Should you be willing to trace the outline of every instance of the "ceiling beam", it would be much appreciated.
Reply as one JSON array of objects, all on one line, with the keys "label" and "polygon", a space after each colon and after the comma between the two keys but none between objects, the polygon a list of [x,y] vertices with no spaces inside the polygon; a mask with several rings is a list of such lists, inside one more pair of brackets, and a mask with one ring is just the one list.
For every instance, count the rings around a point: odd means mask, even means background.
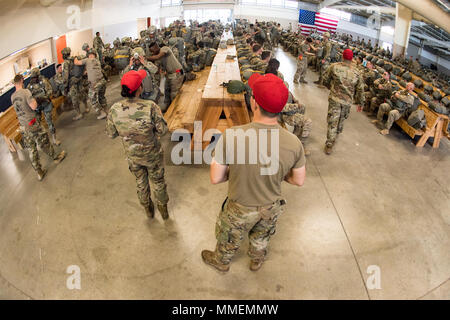
[{"label": "ceiling beam", "polygon": [[318,8],[319,10],[332,5],[341,1],[342,0],[325,0],[321,3],[320,3]]},{"label": "ceiling beam", "polygon": [[450,48],[450,41],[441,41],[434,38],[425,34],[416,32],[417,31],[413,31],[412,30],[411,35],[419,39],[421,39],[425,40],[425,43],[423,44],[428,45],[433,47],[446,48]]},{"label": "ceiling beam", "polygon": [[345,9],[361,11],[390,14],[395,15],[396,11],[396,9],[392,7],[369,6],[348,5],[338,5],[331,8],[336,9]]}]

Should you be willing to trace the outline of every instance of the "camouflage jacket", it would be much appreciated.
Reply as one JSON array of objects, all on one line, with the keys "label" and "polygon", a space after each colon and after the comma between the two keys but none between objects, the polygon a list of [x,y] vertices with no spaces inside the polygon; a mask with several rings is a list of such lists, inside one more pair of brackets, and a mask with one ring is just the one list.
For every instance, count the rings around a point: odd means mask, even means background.
[{"label": "camouflage jacket", "polygon": [[107,119],[106,132],[110,138],[121,137],[125,152],[129,160],[142,165],[147,165],[152,163],[155,159],[161,155],[162,151],[159,137],[165,134],[168,130],[166,122],[159,107],[152,101],[135,98],[131,99],[125,99],[114,104],[111,108]]},{"label": "camouflage jacket", "polygon": [[[390,99],[392,92],[392,83],[389,81],[387,81],[383,78],[379,78],[373,82],[373,89],[377,97]],[[380,89],[379,87],[381,84],[382,88]]]},{"label": "camouflage jacket", "polygon": [[355,101],[358,105],[364,105],[364,83],[361,75],[357,68],[351,64],[348,64],[344,62],[338,62],[330,65],[330,66],[324,75],[324,85],[330,88],[330,94],[329,98],[341,104],[351,104]]},{"label": "camouflage jacket", "polygon": [[97,36],[96,36],[93,41],[93,48],[98,51],[102,49],[104,46],[104,44],[101,38]]},{"label": "camouflage jacket", "polygon": [[[393,108],[397,110],[401,113],[404,113],[409,111],[412,107],[414,103],[414,95],[410,94],[408,90],[404,89],[405,90],[401,90],[394,92],[393,96]],[[399,94],[399,98],[398,98],[394,96],[398,93]]]},{"label": "camouflage jacket", "polygon": [[52,87],[50,83],[46,78],[41,75],[41,76],[35,78],[31,78],[29,83],[26,88],[29,89],[39,106],[42,103],[49,102],[52,95]]}]

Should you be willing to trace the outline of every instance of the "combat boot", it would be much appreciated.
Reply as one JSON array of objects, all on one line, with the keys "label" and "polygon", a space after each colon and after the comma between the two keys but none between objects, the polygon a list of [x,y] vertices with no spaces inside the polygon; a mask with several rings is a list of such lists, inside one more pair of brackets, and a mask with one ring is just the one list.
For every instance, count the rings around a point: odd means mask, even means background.
[{"label": "combat boot", "polygon": [[315,83],[313,84],[320,84],[320,81],[318,80],[313,82]]},{"label": "combat boot", "polygon": [[42,181],[47,172],[47,170],[43,169],[39,169],[37,170],[38,180],[41,181]]},{"label": "combat boot", "polygon": [[264,261],[263,259],[253,260],[252,258],[250,265],[250,270],[253,271],[257,271],[261,268]]},{"label": "combat boot", "polygon": [[98,116],[97,115],[97,120],[101,120],[106,118],[107,114],[102,110]]},{"label": "combat boot", "polygon": [[155,213],[154,209],[154,205],[151,199],[149,205],[145,207],[146,214],[149,219],[153,219],[154,217],[154,213]]},{"label": "combat boot", "polygon": [[74,121],[76,121],[81,119],[82,117],[83,119],[83,115],[80,113],[78,114],[71,119]]},{"label": "combat boot", "polygon": [[164,220],[165,220],[169,219],[168,208],[167,209],[167,204],[158,204],[158,209],[163,219]]},{"label": "combat boot", "polygon": [[56,134],[52,134],[52,140],[55,145],[59,146],[61,143],[58,139],[57,140]]},{"label": "combat boot", "polygon": [[324,150],[327,155],[330,155],[332,152],[332,148],[333,146],[326,145]]},{"label": "combat boot", "polygon": [[203,250],[201,253],[202,258],[205,263],[212,266],[218,270],[222,272],[228,272],[230,268],[229,264],[224,264],[218,261],[217,260],[215,253],[215,252],[207,250]]},{"label": "combat boot", "polygon": [[301,79],[300,82],[301,83],[306,84],[309,82],[303,79]]},{"label": "combat boot", "polygon": [[384,135],[388,135],[389,134],[389,130],[388,129],[384,129],[380,131],[380,134]]},{"label": "combat boot", "polygon": [[66,156],[66,152],[64,150],[60,152],[54,160],[54,163],[57,164],[58,164],[64,160]]}]

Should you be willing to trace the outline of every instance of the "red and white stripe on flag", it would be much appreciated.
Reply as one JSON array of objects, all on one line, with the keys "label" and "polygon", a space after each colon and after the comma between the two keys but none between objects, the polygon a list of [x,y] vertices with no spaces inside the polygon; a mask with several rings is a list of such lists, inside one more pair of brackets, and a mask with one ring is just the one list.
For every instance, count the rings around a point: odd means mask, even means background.
[{"label": "red and white stripe on flag", "polygon": [[311,31],[315,29],[318,33],[331,32],[336,32],[336,30],[338,26],[338,19],[334,18],[334,17],[323,14],[319,12],[317,12],[315,16],[315,23],[314,25],[310,25],[301,23],[299,23],[299,27],[301,34],[305,35],[309,35]]},{"label": "red and white stripe on flag", "polygon": [[319,33],[328,32],[336,32],[336,31],[338,24],[338,19],[334,18],[334,17],[323,14],[319,12],[317,14],[316,12],[315,25]]}]

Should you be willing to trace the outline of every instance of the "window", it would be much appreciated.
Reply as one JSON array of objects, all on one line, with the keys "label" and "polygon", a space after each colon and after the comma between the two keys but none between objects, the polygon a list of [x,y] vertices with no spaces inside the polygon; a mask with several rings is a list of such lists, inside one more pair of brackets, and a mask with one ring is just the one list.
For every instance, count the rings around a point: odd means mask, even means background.
[{"label": "window", "polygon": [[180,17],[166,17],[165,20],[165,27],[169,27],[169,25],[177,20],[180,20]]},{"label": "window", "polygon": [[270,6],[271,1],[269,0],[257,0],[257,5],[262,6]]},{"label": "window", "polygon": [[383,33],[384,33],[388,34],[392,36],[394,35],[394,31],[395,31],[394,27],[390,26],[382,26],[380,31]]},{"label": "window", "polygon": [[324,8],[319,11],[322,13],[328,14],[339,18],[342,20],[350,21],[352,15],[350,13],[339,10],[328,8]]},{"label": "window", "polygon": [[298,3],[299,2],[295,1],[286,0],[285,2],[285,6],[286,8],[290,8],[297,9],[298,7]]},{"label": "window", "polygon": [[298,2],[294,0],[240,0],[240,3],[244,5],[254,5],[261,6],[278,7],[282,7],[290,9],[298,9]]},{"label": "window", "polygon": [[197,20],[200,24],[209,20],[220,20],[223,24],[231,21],[231,9],[199,9],[197,10],[184,10],[184,18],[188,24],[190,19],[194,21]]},{"label": "window", "polygon": [[164,6],[178,6],[182,4],[182,0],[161,0],[161,4],[162,8]]},{"label": "window", "polygon": [[278,7],[283,7],[284,5],[284,1],[282,0],[271,0],[271,6]]}]

